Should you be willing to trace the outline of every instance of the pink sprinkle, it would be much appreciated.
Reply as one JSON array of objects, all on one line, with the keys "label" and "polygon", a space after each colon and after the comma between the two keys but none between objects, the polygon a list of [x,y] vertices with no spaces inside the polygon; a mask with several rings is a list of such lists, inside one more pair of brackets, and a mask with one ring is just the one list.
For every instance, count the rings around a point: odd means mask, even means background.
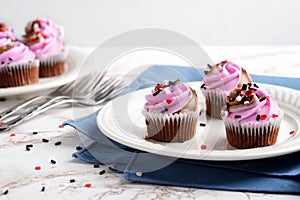
[{"label": "pink sprinkle", "polygon": [[295,132],[294,130],[292,131],[290,131],[290,133],[291,135],[296,133]]},{"label": "pink sprinkle", "polygon": [[11,136],[9,137],[13,137],[17,135],[13,133],[9,135]]},{"label": "pink sprinkle", "polygon": [[199,147],[202,149],[206,149],[206,145],[204,144],[203,144]]}]

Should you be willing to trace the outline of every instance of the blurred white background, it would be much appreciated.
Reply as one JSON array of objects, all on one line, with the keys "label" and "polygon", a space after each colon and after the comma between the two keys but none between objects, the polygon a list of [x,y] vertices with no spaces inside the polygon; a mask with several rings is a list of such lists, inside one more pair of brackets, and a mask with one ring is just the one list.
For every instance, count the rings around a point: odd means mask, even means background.
[{"label": "blurred white background", "polygon": [[66,42],[77,45],[95,46],[117,34],[127,31],[142,28],[160,28],[172,30],[180,33],[192,39],[201,45],[266,45],[273,44],[277,45],[284,44],[300,44],[300,15],[299,11],[300,5],[300,0],[185,0],[150,0],[146,1],[138,0],[28,0],[24,1],[16,0],[0,0],[1,13],[0,17],[0,21],[5,22],[14,28],[17,35],[22,35],[27,22],[38,17],[46,17],[63,26],[65,30]]}]

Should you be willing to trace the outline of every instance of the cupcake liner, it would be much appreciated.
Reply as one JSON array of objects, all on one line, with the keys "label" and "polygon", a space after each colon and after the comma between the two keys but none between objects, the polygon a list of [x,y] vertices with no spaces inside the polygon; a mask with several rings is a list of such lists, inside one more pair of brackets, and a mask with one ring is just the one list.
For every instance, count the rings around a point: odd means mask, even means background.
[{"label": "cupcake liner", "polygon": [[226,100],[227,94],[219,91],[213,90],[202,90],[202,92],[204,95],[206,99],[206,111],[207,115],[212,117],[214,118],[221,119],[220,113],[223,107],[226,103]]},{"label": "cupcake liner", "polygon": [[174,114],[168,115],[157,113],[153,113],[145,111],[142,112],[146,119],[146,123],[147,127],[148,137],[157,141],[166,142],[183,142],[189,140],[195,136],[196,130],[199,110],[196,111],[192,111],[184,113]]},{"label": "cupcake liner", "polygon": [[64,71],[64,65],[66,58],[66,52],[65,52],[60,53],[60,54],[43,58],[39,59],[40,61],[40,65],[39,76],[42,77],[49,77],[61,75]]},{"label": "cupcake liner", "polygon": [[234,147],[241,149],[252,148],[263,147],[272,145],[276,143],[278,134],[280,127],[281,122],[284,114],[280,114],[277,118],[271,118],[267,121],[260,123],[252,122],[239,122],[232,120],[228,119],[224,116],[223,119],[225,124],[226,132],[226,136],[229,143]]},{"label": "cupcake liner", "polygon": [[34,62],[28,63],[19,63],[0,67],[0,88],[12,87],[28,85],[36,83],[38,83],[39,75],[39,62],[40,61],[36,60]]}]

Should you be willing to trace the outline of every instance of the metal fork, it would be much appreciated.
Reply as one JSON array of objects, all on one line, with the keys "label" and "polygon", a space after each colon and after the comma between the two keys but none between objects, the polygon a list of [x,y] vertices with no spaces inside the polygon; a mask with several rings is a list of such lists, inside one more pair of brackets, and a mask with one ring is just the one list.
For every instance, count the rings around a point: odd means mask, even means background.
[{"label": "metal fork", "polygon": [[[0,125],[0,131],[8,130],[13,127],[38,115],[41,113],[46,111],[57,106],[69,103],[74,103],[74,105],[94,106],[103,104],[117,96],[124,88],[122,82],[116,78],[111,78],[102,82],[103,76],[97,79],[93,79],[94,83],[88,87],[84,84],[79,85],[79,92],[77,97],[65,96],[59,96],[55,97],[45,96],[48,100],[43,103],[34,105],[30,107],[27,111],[8,121]],[[86,94],[82,96],[84,94],[84,90]]]}]

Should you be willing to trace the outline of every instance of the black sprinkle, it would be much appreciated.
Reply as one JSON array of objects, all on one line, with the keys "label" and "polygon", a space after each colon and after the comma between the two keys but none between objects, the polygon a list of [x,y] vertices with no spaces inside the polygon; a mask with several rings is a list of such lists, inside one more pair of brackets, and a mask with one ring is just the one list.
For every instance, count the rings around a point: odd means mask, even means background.
[{"label": "black sprinkle", "polygon": [[202,89],[206,90],[208,88],[205,87]]},{"label": "black sprinkle", "polygon": [[74,183],[75,181],[75,179],[70,179],[70,183]]},{"label": "black sprinkle", "polygon": [[49,140],[44,138],[43,137],[42,142],[48,143],[49,141]]},{"label": "black sprinkle", "polygon": [[257,93],[256,95],[258,98],[259,100],[260,98],[260,97]]},{"label": "black sprinkle", "polygon": [[204,73],[206,75],[208,75],[208,71],[205,70]]},{"label": "black sprinkle", "polygon": [[235,119],[237,119],[241,118],[241,115],[235,115]]},{"label": "black sprinkle", "polygon": [[94,168],[99,168],[101,166],[98,164],[94,164]]},{"label": "black sprinkle", "polygon": [[257,91],[257,88],[254,88],[253,87],[249,88],[250,90]]},{"label": "black sprinkle", "polygon": [[257,88],[259,88],[257,84],[255,82],[253,86]]},{"label": "black sprinkle", "polygon": [[260,115],[257,115],[256,120],[257,121],[261,120],[260,119]]},{"label": "black sprinkle", "polygon": [[204,88],[205,86],[204,82],[201,86],[201,88]]},{"label": "black sprinkle", "polygon": [[234,102],[235,100],[235,98],[234,97],[230,97],[229,102]]},{"label": "black sprinkle", "polygon": [[37,134],[39,133],[37,132],[32,132],[32,134],[36,135]]},{"label": "black sprinkle", "polygon": [[6,189],[3,193],[3,195],[7,195],[9,191],[7,190]]},{"label": "black sprinkle", "polygon": [[252,83],[248,83],[248,86],[251,87],[252,85]]},{"label": "black sprinkle", "polygon": [[162,90],[163,89],[159,89],[153,93],[153,96],[155,96],[159,94]]},{"label": "black sprinkle", "polygon": [[51,162],[50,160],[51,164],[56,164],[56,161],[52,159],[51,158]]},{"label": "black sprinkle", "polygon": [[14,60],[10,57],[9,56],[9,61],[13,61]]},{"label": "black sprinkle", "polygon": [[77,145],[76,150],[78,150],[78,151],[83,149],[83,147],[79,146],[78,147]]},{"label": "black sprinkle", "polygon": [[165,113],[169,110],[166,108],[165,109],[161,111],[161,113]]},{"label": "black sprinkle", "polygon": [[6,98],[0,98],[0,101],[6,101]]},{"label": "black sprinkle", "polygon": [[30,147],[31,148],[34,146],[31,144],[27,145],[26,146],[26,151],[30,151]]},{"label": "black sprinkle", "polygon": [[207,125],[204,123],[200,123],[200,126],[205,127]]},{"label": "black sprinkle", "polygon": [[99,173],[99,175],[102,175],[106,173],[106,171],[105,170],[101,170]]},{"label": "black sprinkle", "polygon": [[242,90],[246,90],[247,88],[247,84],[243,84],[242,88],[240,89]]},{"label": "black sprinkle", "polygon": [[5,62],[3,61],[1,62],[2,66]]},{"label": "black sprinkle", "polygon": [[213,66],[209,64],[207,64],[207,67],[211,69],[212,67],[213,69]]},{"label": "black sprinkle", "polygon": [[266,98],[267,97],[262,97],[262,99],[261,97],[259,101],[261,102],[265,100]]},{"label": "black sprinkle", "polygon": [[243,96],[241,100],[242,104],[243,103],[248,100],[246,96]]},{"label": "black sprinkle", "polygon": [[200,111],[199,114],[200,117],[202,115],[202,111]]},{"label": "black sprinkle", "polygon": [[230,107],[230,104],[228,103],[226,105],[228,111]]},{"label": "black sprinkle", "polygon": [[41,190],[41,192],[44,192],[45,190],[45,186],[43,186]]},{"label": "black sprinkle", "polygon": [[55,143],[55,146],[61,145],[62,143],[63,142],[59,141]]}]

